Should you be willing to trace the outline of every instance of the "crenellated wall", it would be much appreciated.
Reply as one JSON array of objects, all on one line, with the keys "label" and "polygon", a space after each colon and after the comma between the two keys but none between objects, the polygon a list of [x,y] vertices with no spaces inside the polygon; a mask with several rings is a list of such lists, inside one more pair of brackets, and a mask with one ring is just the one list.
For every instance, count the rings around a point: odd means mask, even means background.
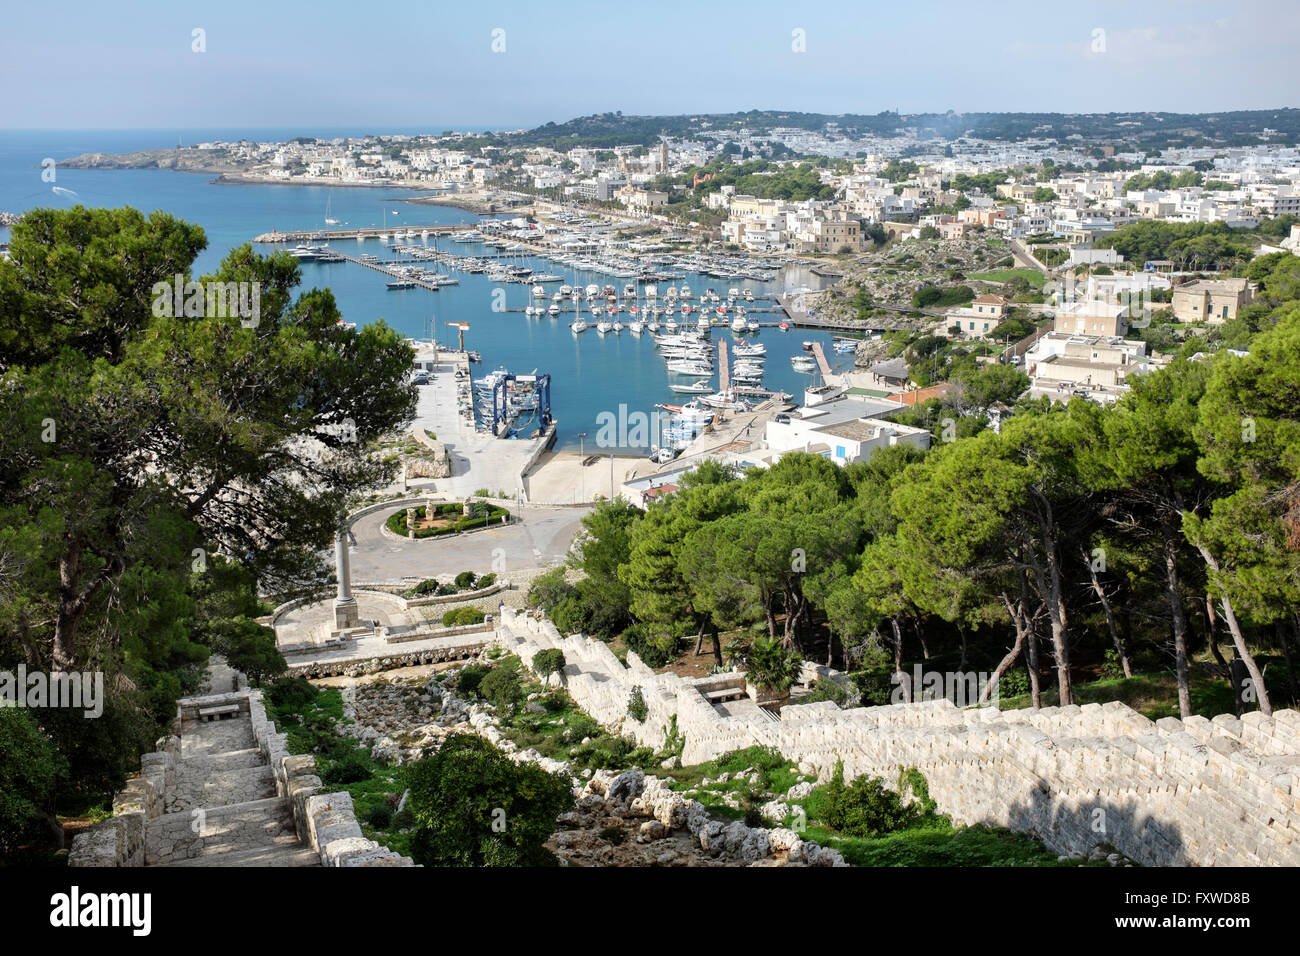
[{"label": "crenellated wall", "polygon": [[[844,710],[829,702],[787,706],[776,716],[752,706],[727,715],[706,698],[707,681],[689,681],[671,673],[655,674],[631,653],[625,667],[604,644],[576,635],[564,638],[551,623],[507,610],[496,632],[497,644],[530,664],[535,651],[558,646],[565,654],[564,684],[577,703],[601,723],[635,737],[639,743],[662,747],[673,715],[685,740],[682,763],[695,764],[750,745],[770,746],[824,776],[842,759],[847,778],[869,773],[894,785],[901,770],[914,767],[923,773],[939,809],[960,824],[986,823],[1033,835],[1059,852],[1079,854],[1103,842],[1146,865],[1300,865],[1300,713],[1282,710],[1270,718],[1260,714],[1151,721],[1120,702],[1032,710],[960,709],[947,700]],[[642,687],[648,718],[639,724],[626,715],[634,686]]]}]

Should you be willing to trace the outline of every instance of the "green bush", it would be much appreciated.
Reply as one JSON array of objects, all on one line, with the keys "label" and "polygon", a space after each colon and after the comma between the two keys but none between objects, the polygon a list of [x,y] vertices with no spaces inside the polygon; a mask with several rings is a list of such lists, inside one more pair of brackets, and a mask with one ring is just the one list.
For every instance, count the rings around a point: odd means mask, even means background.
[{"label": "green bush", "polygon": [[600,736],[603,732],[601,725],[587,714],[581,713],[576,713],[568,718],[563,739],[564,743],[570,746],[576,745],[586,738],[594,738]]},{"label": "green bush", "polygon": [[316,698],[320,692],[316,687],[303,677],[293,677],[291,678],[282,678],[274,682],[266,692],[267,701],[278,711],[300,712]]},{"label": "green bush", "polygon": [[410,589],[410,594],[417,597],[433,594],[437,594],[444,585],[436,579],[425,579]]},{"label": "green bush", "polygon": [[476,578],[476,574],[472,571],[467,570],[461,572],[455,577],[454,582],[455,586],[460,590],[469,590],[474,588]]},{"label": "green bush", "polygon": [[627,713],[634,720],[638,723],[644,723],[648,715],[648,708],[640,685],[634,687],[630,695]]},{"label": "green bush", "polygon": [[646,665],[653,668],[665,666],[675,658],[678,641],[676,637],[671,634],[656,630],[646,622],[638,622],[623,630],[622,638],[629,651],[635,652]]},{"label": "green bush", "polygon": [[0,856],[7,857],[28,843],[53,836],[53,807],[58,781],[68,773],[68,763],[42,732],[28,711],[0,705]]},{"label": "green bush", "polygon": [[435,753],[413,764],[406,773],[410,794],[408,805],[416,822],[409,849],[415,862],[427,866],[532,866],[554,864],[554,857],[542,846],[554,831],[557,816],[573,807],[574,799],[568,779],[526,763],[517,764],[490,743],[477,735],[455,734],[447,737]]},{"label": "green bush", "polygon": [[479,590],[493,586],[496,582],[496,573],[488,573],[479,578],[474,587]]},{"label": "green bush", "polygon": [[574,590],[574,586],[565,581],[565,568],[561,565],[535,577],[527,593],[526,602],[529,607],[541,607],[549,616],[562,600]]},{"label": "green bush", "polygon": [[372,807],[366,816],[366,822],[372,827],[379,830],[388,830],[393,823],[394,811],[386,804],[381,803]]},{"label": "green bush", "polygon": [[358,753],[351,753],[336,762],[330,763],[321,774],[322,783],[333,785],[354,783],[367,780],[374,774],[367,760]]},{"label": "green bush", "polygon": [[485,618],[485,612],[476,608],[464,607],[450,610],[443,614],[442,623],[444,627],[455,627],[482,623]]},{"label": "green bush", "polygon": [[483,680],[479,688],[480,695],[491,703],[501,715],[509,714],[523,695],[518,676],[514,671],[501,667],[492,670]]},{"label": "green bush", "polygon": [[879,778],[861,776],[845,785],[842,761],[837,761],[834,773],[829,783],[815,789],[809,797],[808,806],[810,814],[835,831],[851,836],[866,838],[873,838],[906,829],[915,825],[921,818],[921,808],[916,804],[905,804],[900,794],[885,787]]},{"label": "green bush", "polygon": [[471,664],[459,672],[456,685],[458,693],[463,697],[478,694],[482,681],[494,669],[486,665],[480,664]]},{"label": "green bush", "polygon": [[802,667],[802,657],[792,649],[784,648],[780,638],[758,637],[753,643],[748,657],[746,675],[748,680],[757,687],[776,693],[784,693],[797,681]]}]

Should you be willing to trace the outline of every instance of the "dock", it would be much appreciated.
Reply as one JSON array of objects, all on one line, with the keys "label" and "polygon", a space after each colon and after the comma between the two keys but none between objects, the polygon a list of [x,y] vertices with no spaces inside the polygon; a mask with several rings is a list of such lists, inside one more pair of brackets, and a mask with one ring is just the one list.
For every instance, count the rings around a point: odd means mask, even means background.
[{"label": "dock", "polygon": [[833,372],[825,355],[822,343],[816,341],[812,343],[812,352],[819,366],[823,381],[828,381]]},{"label": "dock", "polygon": [[[382,262],[365,260],[343,253],[336,252],[340,257],[349,262],[361,265],[382,273],[393,279],[401,281],[426,290],[436,292],[444,285],[449,284],[444,282],[440,283],[421,279],[410,278],[401,274],[397,270]],[[454,280],[453,284],[458,284],[458,280]]]},{"label": "dock", "polygon": [[729,377],[729,355],[726,340],[720,340],[718,344],[719,364],[719,388],[721,393],[726,393],[730,384]]},{"label": "dock", "polygon": [[461,232],[468,232],[476,228],[473,224],[443,225],[427,225],[353,228],[345,229],[320,229],[279,232],[275,230],[254,237],[253,243],[277,243],[315,241],[326,242],[336,240],[377,239],[382,232],[391,238],[395,230],[400,229],[409,233],[414,230],[418,233],[428,232],[429,236],[446,236]]}]

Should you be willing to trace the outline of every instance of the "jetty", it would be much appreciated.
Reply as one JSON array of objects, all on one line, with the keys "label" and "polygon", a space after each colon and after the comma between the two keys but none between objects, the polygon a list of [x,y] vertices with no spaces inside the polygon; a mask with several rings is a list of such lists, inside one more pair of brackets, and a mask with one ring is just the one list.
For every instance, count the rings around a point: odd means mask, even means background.
[{"label": "jetty", "polygon": [[477,228],[473,224],[443,225],[427,225],[350,228],[346,229],[317,229],[280,232],[273,229],[270,233],[264,233],[253,238],[254,243],[276,243],[317,241],[326,242],[335,240],[378,239],[381,234],[389,236],[391,241],[394,232],[399,228],[408,233],[413,230],[421,234],[427,231],[430,236],[447,236],[462,232],[468,232]]}]

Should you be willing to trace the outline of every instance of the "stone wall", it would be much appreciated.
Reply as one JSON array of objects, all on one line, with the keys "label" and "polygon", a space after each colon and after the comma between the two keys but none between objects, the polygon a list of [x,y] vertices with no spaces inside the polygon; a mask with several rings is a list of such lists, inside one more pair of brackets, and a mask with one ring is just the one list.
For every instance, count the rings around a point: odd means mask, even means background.
[{"label": "stone wall", "polygon": [[[1146,865],[1300,865],[1300,713],[1282,710],[1270,718],[1253,712],[1238,720],[1231,717],[1150,720],[1118,702],[1033,710],[959,709],[947,700],[844,710],[829,702],[788,706],[778,716],[752,708],[749,716],[725,716],[706,699],[698,682],[653,672],[630,653],[625,667],[605,645],[577,635],[564,638],[551,623],[507,610],[496,634],[497,644],[530,664],[535,651],[558,646],[566,655],[562,680],[577,703],[603,724],[635,737],[640,744],[662,746],[673,715],[685,742],[682,763],[695,764],[750,745],[769,746],[824,777],[842,759],[847,778],[870,773],[895,786],[900,770],[913,767],[924,773],[938,808],[959,824],[989,823],[1032,835],[1060,853],[1083,854],[1101,842]],[[626,716],[632,687],[641,686],[649,714],[639,725]]]}]

